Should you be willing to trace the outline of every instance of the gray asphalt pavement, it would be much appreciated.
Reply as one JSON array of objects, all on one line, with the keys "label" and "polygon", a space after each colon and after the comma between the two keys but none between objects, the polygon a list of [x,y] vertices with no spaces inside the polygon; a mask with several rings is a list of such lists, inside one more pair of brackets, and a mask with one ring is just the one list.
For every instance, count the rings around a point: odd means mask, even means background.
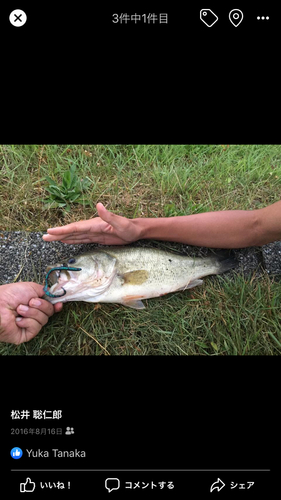
[{"label": "gray asphalt pavement", "polygon": [[[89,244],[81,245],[67,245],[60,242],[43,242],[42,237],[43,233],[39,232],[26,232],[22,231],[8,232],[0,232],[0,284],[11,283],[17,281],[34,281],[38,283],[43,283],[47,265],[52,264],[98,247],[101,249],[102,245]],[[281,240],[261,247],[254,247],[243,249],[233,250],[235,256],[239,263],[237,270],[242,272],[246,275],[255,271],[257,277],[265,272],[279,279],[281,278]],[[179,250],[187,255],[198,256],[204,256],[210,253],[210,249],[200,248],[174,243],[167,243],[141,240],[133,244],[136,246],[157,246]]]}]

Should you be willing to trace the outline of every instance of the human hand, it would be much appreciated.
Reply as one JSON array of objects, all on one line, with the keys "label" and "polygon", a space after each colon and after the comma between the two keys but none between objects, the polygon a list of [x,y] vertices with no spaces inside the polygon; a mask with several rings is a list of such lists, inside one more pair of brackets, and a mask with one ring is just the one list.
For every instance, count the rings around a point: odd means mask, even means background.
[{"label": "human hand", "polygon": [[[32,282],[19,282],[0,286],[0,341],[17,344],[17,345],[30,340],[35,337],[47,322],[50,316],[57,312],[61,311],[63,304],[59,303],[54,305],[41,298],[44,294],[43,286]],[[27,307],[27,309],[23,311],[22,306]]]},{"label": "human hand", "polygon": [[99,243],[105,245],[125,245],[138,240],[140,236],[139,230],[133,219],[128,219],[124,217],[116,215],[110,212],[104,207],[102,203],[97,203],[96,207],[98,212],[99,217],[92,218],[88,220],[83,220],[60,227],[51,228],[47,230],[48,234],[42,236],[45,241],[54,241],[58,240],[68,244],[91,243]]}]

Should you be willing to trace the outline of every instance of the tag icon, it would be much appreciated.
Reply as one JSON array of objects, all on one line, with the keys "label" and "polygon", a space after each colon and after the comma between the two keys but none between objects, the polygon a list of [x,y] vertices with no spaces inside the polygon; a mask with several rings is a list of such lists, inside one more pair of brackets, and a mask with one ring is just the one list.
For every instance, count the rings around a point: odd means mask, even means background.
[{"label": "tag icon", "polygon": [[200,17],[201,21],[209,27],[213,26],[218,20],[218,18],[214,12],[210,9],[201,9],[200,13]]},{"label": "tag icon", "polygon": [[232,24],[236,27],[242,22],[244,16],[242,11],[238,9],[233,9],[233,10],[229,12],[229,19]]}]

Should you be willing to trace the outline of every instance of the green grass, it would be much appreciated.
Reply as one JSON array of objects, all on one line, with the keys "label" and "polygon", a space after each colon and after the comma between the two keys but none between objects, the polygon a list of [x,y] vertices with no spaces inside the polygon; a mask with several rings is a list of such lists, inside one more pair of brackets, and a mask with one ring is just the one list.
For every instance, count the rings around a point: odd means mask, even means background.
[{"label": "green grass", "polygon": [[266,275],[261,279],[247,278],[236,274],[231,280],[221,277],[206,278],[204,285],[193,290],[145,301],[146,309],[142,311],[137,311],[114,304],[103,304],[96,306],[85,303],[69,303],[64,306],[63,313],[55,315],[33,341],[17,346],[6,344],[1,345],[2,355],[15,355],[19,354],[38,355],[168,355],[281,355],[280,309],[281,305],[280,284],[269,279]]},{"label": "green grass", "polygon": [[[216,210],[261,208],[280,199],[281,181],[281,146],[274,145],[65,145],[2,145],[0,149],[0,230],[45,231],[49,227],[92,217],[96,214],[95,205],[99,200],[110,210],[128,217],[155,217],[181,215]],[[62,313],[55,315],[33,341],[19,346],[0,344],[0,354],[55,355],[191,355],[281,355],[280,314],[280,284],[267,276],[246,278],[234,272],[224,276],[206,278],[202,287],[156,299],[147,300],[145,311],[136,311],[113,304],[103,304],[95,308],[92,304],[80,303],[66,304]],[[45,188],[49,186],[46,176],[60,183],[71,164],[75,164],[79,179],[88,177],[91,181],[85,195],[90,204],[72,204],[70,213],[59,208],[47,210],[43,200],[48,194]]]}]

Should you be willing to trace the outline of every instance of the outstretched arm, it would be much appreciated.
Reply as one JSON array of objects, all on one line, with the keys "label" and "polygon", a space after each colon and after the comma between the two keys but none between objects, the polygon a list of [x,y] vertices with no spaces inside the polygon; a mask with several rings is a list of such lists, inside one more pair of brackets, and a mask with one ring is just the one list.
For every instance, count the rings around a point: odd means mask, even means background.
[{"label": "outstretched arm", "polygon": [[52,241],[59,240],[65,243],[100,243],[106,245],[124,245],[142,239],[149,239],[179,242],[196,246],[204,246],[212,248],[240,248],[254,246],[258,246],[281,239],[281,200],[271,205],[261,209],[251,210],[237,210],[210,212],[190,215],[165,218],[144,218],[128,219],[110,212],[100,203],[96,204],[99,216],[88,220],[72,223],[65,226],[48,229],[48,234],[43,236],[44,241]]}]

